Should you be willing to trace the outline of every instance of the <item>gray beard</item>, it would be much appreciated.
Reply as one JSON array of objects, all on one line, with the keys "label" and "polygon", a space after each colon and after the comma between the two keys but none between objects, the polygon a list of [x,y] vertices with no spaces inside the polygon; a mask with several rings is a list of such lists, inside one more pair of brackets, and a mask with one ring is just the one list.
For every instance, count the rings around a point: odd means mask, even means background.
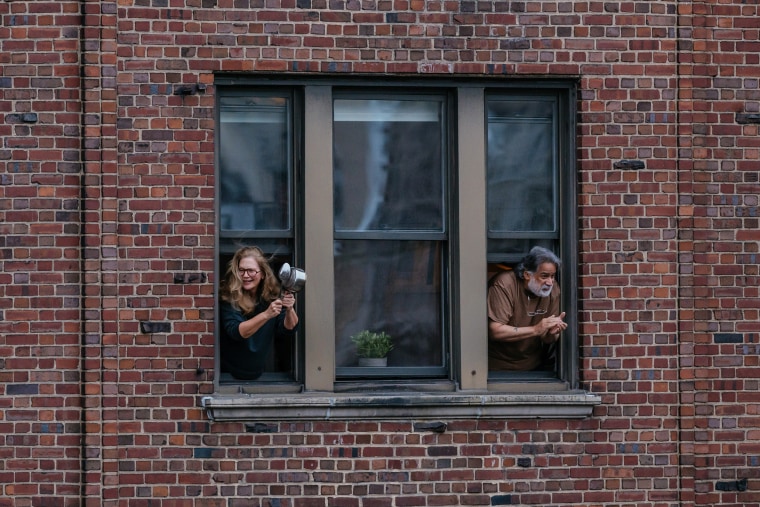
[{"label": "gray beard", "polygon": [[528,284],[528,288],[535,296],[540,297],[546,297],[550,295],[553,287],[547,286],[542,286],[539,282],[532,278],[531,278]]}]

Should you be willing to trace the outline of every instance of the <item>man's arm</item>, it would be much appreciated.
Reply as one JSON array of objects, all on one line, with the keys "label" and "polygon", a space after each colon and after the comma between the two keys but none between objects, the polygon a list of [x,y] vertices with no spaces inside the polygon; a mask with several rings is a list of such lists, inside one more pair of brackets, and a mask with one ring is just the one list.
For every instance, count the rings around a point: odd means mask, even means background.
[{"label": "man's arm", "polygon": [[540,336],[544,341],[551,342],[556,340],[562,330],[566,329],[568,323],[564,323],[565,311],[558,316],[550,316],[543,319],[537,324],[533,326],[528,326],[518,327],[489,320],[489,338],[493,340],[505,342],[515,342],[531,337]]},{"label": "man's arm", "polygon": [[504,342],[514,342],[522,340],[531,337],[538,335],[535,331],[535,326],[518,327],[489,320],[489,338],[492,340]]}]

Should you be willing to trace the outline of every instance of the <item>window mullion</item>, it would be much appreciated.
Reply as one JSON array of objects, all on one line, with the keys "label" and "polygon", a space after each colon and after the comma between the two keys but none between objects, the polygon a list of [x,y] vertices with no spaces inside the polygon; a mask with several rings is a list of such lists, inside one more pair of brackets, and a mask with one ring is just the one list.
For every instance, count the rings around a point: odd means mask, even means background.
[{"label": "window mullion", "polygon": [[332,128],[326,128],[325,123],[330,122],[332,117],[332,97],[331,88],[327,86],[306,86],[304,92],[304,226],[305,270],[308,276],[308,282],[305,287],[304,352],[304,386],[307,391],[333,391],[335,365],[334,346],[335,334],[333,241],[333,205]]},{"label": "window mullion", "polygon": [[487,283],[486,240],[486,196],[485,121],[484,88],[464,88],[459,91],[458,102],[458,227],[458,277],[457,306],[460,315],[453,322],[459,322],[460,328],[455,334],[459,341],[453,345],[460,358],[458,375],[462,389],[486,389],[488,376],[487,347],[486,293],[484,289]]}]

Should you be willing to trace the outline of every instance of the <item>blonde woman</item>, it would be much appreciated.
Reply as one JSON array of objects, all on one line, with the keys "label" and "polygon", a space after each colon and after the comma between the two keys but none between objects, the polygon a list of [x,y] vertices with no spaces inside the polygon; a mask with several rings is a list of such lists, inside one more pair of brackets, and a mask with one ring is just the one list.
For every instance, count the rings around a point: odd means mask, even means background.
[{"label": "blonde woman", "polygon": [[220,287],[221,343],[221,361],[223,370],[242,380],[254,380],[262,374],[266,360],[274,340],[291,339],[295,334],[298,324],[298,317],[294,307],[295,298],[293,293],[287,292],[280,297],[280,284],[259,247],[243,247],[236,252],[228,265],[226,275]]}]

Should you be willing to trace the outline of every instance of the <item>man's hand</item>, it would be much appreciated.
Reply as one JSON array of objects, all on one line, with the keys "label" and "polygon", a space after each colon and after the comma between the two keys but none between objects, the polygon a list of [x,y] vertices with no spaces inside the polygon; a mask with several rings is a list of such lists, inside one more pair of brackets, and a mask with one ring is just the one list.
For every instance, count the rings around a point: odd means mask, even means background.
[{"label": "man's hand", "polygon": [[533,326],[517,327],[510,325],[489,320],[489,339],[504,342],[514,342],[533,337],[540,337],[545,343],[551,343],[557,340],[561,332],[567,328],[567,323],[563,320],[565,316],[565,311],[558,316],[552,315],[543,319],[537,324]]},{"label": "man's hand", "polygon": [[563,321],[566,314],[567,313],[563,312],[558,316],[552,315],[543,319],[536,327],[540,335],[545,342],[552,342],[557,340],[561,332],[567,328],[567,323]]}]

